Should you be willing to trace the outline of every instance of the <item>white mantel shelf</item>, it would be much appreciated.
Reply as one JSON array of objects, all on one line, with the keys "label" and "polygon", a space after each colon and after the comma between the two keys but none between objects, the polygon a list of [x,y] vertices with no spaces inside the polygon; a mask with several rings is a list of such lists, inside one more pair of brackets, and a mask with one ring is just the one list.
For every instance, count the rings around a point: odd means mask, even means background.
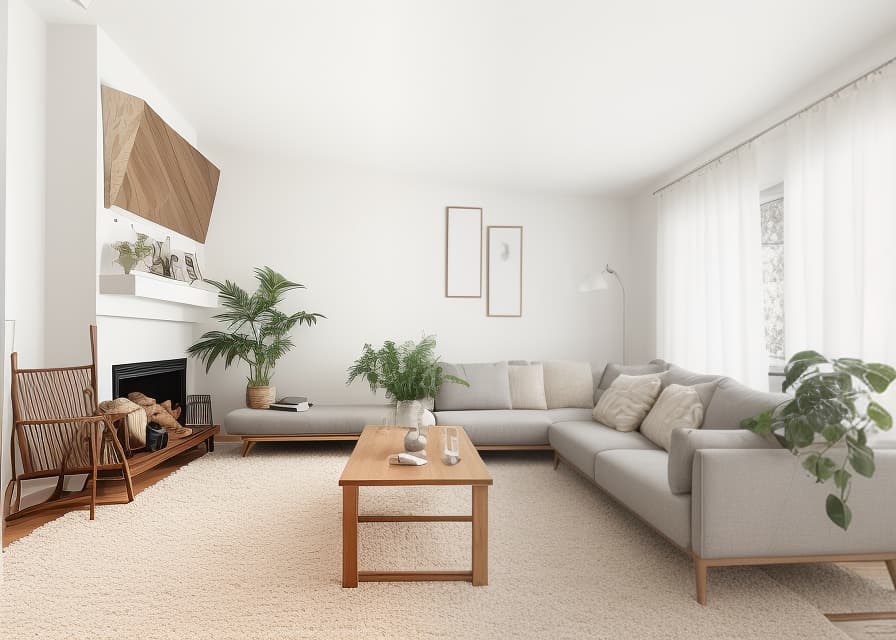
[{"label": "white mantel shelf", "polygon": [[143,272],[132,272],[128,274],[99,274],[99,294],[125,295],[205,308],[218,308],[218,296],[216,292],[183,283],[149,273]]}]

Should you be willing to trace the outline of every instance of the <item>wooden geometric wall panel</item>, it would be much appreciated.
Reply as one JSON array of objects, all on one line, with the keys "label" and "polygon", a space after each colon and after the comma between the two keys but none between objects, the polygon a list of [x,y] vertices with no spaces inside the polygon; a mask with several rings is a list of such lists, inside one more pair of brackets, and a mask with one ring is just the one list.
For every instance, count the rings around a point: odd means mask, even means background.
[{"label": "wooden geometric wall panel", "polygon": [[220,174],[219,169],[173,129],[142,99],[102,85],[101,92],[103,114],[105,207],[117,206],[203,243],[206,238]]}]

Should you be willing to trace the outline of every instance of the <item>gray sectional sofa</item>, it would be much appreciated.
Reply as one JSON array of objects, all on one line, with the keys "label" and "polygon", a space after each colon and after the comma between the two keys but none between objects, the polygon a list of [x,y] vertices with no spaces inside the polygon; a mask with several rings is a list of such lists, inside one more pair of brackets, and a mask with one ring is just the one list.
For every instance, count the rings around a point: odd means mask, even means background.
[{"label": "gray sectional sofa", "polygon": [[[643,365],[625,366],[609,364],[600,375],[593,375],[587,363],[545,362],[534,368],[520,362],[446,366],[453,373],[471,381],[471,387],[446,386],[435,400],[433,415],[435,423],[463,426],[476,446],[482,450],[540,449],[554,451],[556,465],[567,463],[694,559],[697,601],[706,603],[708,567],[719,566],[862,560],[885,561],[896,586],[896,512],[892,498],[896,480],[896,449],[875,450],[876,472],[873,480],[856,478],[849,501],[855,517],[847,533],[828,521],[823,506],[828,487],[812,484],[798,459],[771,441],[739,428],[740,422],[782,402],[786,395],[755,391],[730,378],[696,373],[659,360]],[[637,431],[622,432],[593,420],[592,411],[603,392],[623,373],[629,375],[661,374],[663,389],[671,384],[709,387],[701,429],[674,429],[668,452]],[[298,415],[244,410],[233,412],[225,423],[228,432],[257,440],[354,439],[366,424],[382,424],[388,409],[383,405],[363,405],[344,411],[335,406]],[[521,374],[543,369],[543,379],[521,378]]]}]

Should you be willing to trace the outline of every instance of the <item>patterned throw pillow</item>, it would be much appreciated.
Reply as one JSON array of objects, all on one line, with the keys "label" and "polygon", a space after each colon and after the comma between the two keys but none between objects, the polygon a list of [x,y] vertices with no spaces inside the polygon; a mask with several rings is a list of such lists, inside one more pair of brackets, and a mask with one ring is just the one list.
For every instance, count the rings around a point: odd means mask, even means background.
[{"label": "patterned throw pillow", "polygon": [[699,428],[702,424],[705,410],[697,389],[693,387],[671,384],[664,389],[640,427],[641,433],[647,438],[665,450],[670,450],[673,429],[680,428]]},{"label": "patterned throw pillow", "polygon": [[653,406],[660,392],[661,386],[661,377],[657,374],[634,376],[621,374],[613,382],[610,387],[601,396],[593,411],[593,416],[596,421],[620,431],[636,431]]}]

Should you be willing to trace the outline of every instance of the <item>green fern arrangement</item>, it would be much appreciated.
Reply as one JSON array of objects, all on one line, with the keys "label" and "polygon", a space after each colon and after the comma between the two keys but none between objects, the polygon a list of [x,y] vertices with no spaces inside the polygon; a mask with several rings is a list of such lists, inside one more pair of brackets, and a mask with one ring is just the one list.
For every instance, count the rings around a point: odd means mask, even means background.
[{"label": "green fern arrangement", "polygon": [[370,344],[364,344],[361,357],[348,369],[347,385],[360,377],[367,381],[372,391],[384,389],[388,398],[398,401],[418,400],[435,397],[442,385],[448,382],[469,386],[468,382],[455,376],[445,373],[435,352],[436,344],[436,337],[431,335],[422,338],[418,343],[407,341],[398,345],[392,341],[386,341],[380,349],[374,350]]},{"label": "green fern arrangement", "polygon": [[223,283],[212,280],[205,280],[218,289],[222,305],[228,310],[212,317],[227,325],[227,331],[212,331],[204,333],[199,342],[188,348],[188,353],[206,364],[206,373],[218,358],[223,358],[226,370],[236,359],[249,364],[248,386],[269,386],[277,361],[295,346],[288,334],[297,325],[315,325],[323,315],[301,311],[288,315],[276,308],[287,292],[297,289],[305,289],[304,285],[290,281],[269,267],[255,268],[255,276],[259,283],[256,291],[251,295],[234,283],[228,280]]}]

